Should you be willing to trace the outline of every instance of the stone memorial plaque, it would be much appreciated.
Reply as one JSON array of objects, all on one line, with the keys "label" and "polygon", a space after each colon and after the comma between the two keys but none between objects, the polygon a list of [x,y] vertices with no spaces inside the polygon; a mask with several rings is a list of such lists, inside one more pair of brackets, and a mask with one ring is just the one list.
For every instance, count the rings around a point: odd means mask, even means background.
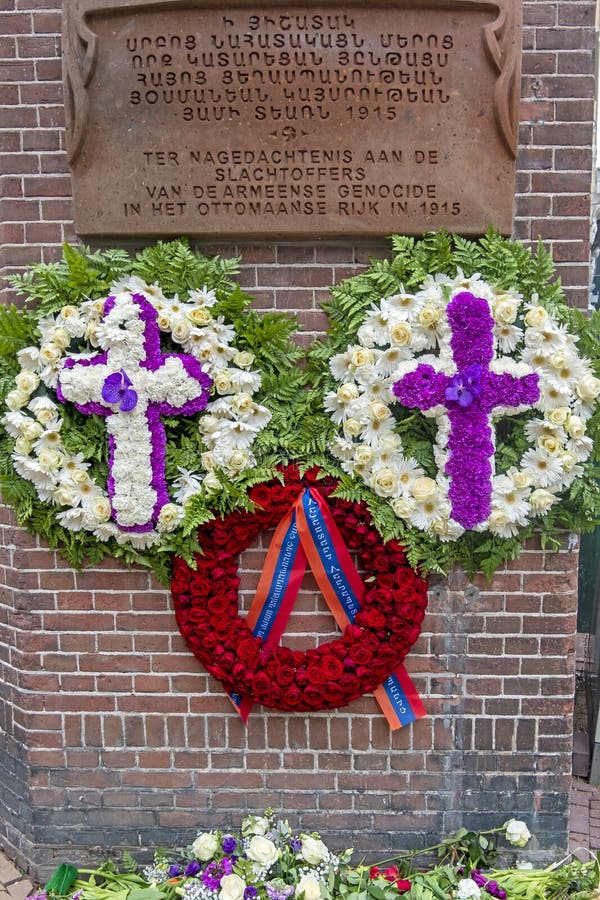
[{"label": "stone memorial plaque", "polygon": [[520,0],[371,0],[290,4],[274,0],[64,0],[65,96],[77,231],[84,235],[189,235],[310,238],[418,233],[442,227],[471,235],[484,232],[490,223],[506,233],[511,231],[517,141],[521,43]]}]

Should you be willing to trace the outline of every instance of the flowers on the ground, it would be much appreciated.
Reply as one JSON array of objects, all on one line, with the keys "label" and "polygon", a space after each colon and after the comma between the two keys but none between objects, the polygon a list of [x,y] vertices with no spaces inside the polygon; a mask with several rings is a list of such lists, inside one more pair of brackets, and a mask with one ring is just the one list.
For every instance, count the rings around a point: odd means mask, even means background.
[{"label": "flowers on the ground", "polygon": [[[116,900],[172,900],[354,900],[466,900],[528,898],[559,900],[577,893],[579,900],[590,897],[599,884],[596,862],[565,861],[542,870],[491,869],[490,862],[495,854],[495,836],[508,836],[509,821],[502,827],[476,833],[461,829],[456,834],[422,850],[410,851],[375,865],[350,866],[351,849],[338,854],[329,849],[318,833],[293,832],[287,820],[277,820],[271,809],[263,816],[246,816],[239,834],[218,829],[200,832],[185,851],[157,851],[153,863],[139,871],[130,854],[123,853],[124,870],[119,872],[112,860],[96,870],[78,870],[64,864],[52,876],[45,889],[30,900]],[[250,852],[250,846],[266,848],[263,840],[276,847],[276,859],[259,867]],[[415,861],[420,855],[437,853],[439,862],[426,868],[415,868]],[[523,839],[526,831],[512,827],[510,833]],[[215,849],[207,859],[208,849]]]}]

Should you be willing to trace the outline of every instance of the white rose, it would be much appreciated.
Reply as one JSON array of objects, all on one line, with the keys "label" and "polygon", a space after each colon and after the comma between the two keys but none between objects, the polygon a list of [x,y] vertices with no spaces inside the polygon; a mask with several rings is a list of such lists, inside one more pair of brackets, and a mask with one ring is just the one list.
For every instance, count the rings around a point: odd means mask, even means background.
[{"label": "white rose", "polygon": [[54,407],[42,407],[35,411],[36,418],[42,425],[46,425],[55,420],[58,416],[58,410]]},{"label": "white rose", "polygon": [[264,835],[270,830],[270,822],[267,817],[249,816],[242,821],[242,832],[243,836],[248,837],[254,835]]},{"label": "white rose", "polygon": [[404,322],[400,322],[393,325],[390,329],[390,334],[393,344],[397,346],[405,346],[409,344],[412,338],[412,334],[410,326]]},{"label": "white rose", "polygon": [[328,852],[325,844],[320,840],[307,835],[302,835],[302,846],[300,852],[302,858],[311,865],[317,865],[323,861]]},{"label": "white rose", "polygon": [[57,362],[62,357],[61,348],[52,342],[48,342],[40,347],[40,355],[43,361],[51,365]]},{"label": "white rose", "polygon": [[353,383],[344,383],[337,391],[337,397],[341,402],[346,404],[357,398],[359,394],[358,388]]},{"label": "white rose", "polygon": [[207,861],[211,859],[217,850],[219,845],[217,835],[211,832],[199,834],[192,844],[191,847],[192,852],[197,859],[203,861]]},{"label": "white rose", "polygon": [[158,518],[157,527],[159,531],[163,532],[172,530],[181,522],[184,517],[184,511],[182,507],[173,503],[166,503],[161,509]]},{"label": "white rose", "polygon": [[203,487],[208,494],[213,493],[221,489],[221,483],[218,477],[212,472],[208,472],[204,478],[202,483]]},{"label": "white rose", "polygon": [[506,324],[512,324],[515,320],[517,316],[518,304],[513,300],[502,299],[494,307],[494,316],[497,321]]},{"label": "white rose", "polygon": [[371,349],[360,347],[355,347],[351,354],[351,364],[356,367],[360,367],[373,364],[374,359],[374,355]]},{"label": "white rose", "polygon": [[54,329],[51,334],[51,342],[61,349],[65,349],[69,346],[71,338],[68,332],[65,328],[59,327]]},{"label": "white rose", "polygon": [[570,416],[566,425],[566,429],[571,438],[578,439],[584,436],[586,431],[586,427],[585,424],[581,418],[577,416]]},{"label": "white rose", "polygon": [[355,460],[356,464],[363,466],[370,464],[374,457],[374,449],[365,444],[357,446],[355,454]]},{"label": "white rose", "polygon": [[73,305],[66,305],[60,310],[60,314],[63,319],[66,319],[79,316],[79,311],[77,307]]},{"label": "white rose", "polygon": [[231,378],[227,370],[221,370],[214,376],[214,386],[219,394],[224,394],[231,390]]},{"label": "white rose", "polygon": [[413,496],[418,502],[422,502],[432,497],[436,490],[437,486],[436,482],[432,479],[426,476],[416,478],[411,487],[411,492]]},{"label": "white rose", "polygon": [[369,411],[371,419],[375,421],[383,421],[391,415],[389,408],[382,402],[377,400],[370,403]]},{"label": "white rose", "polygon": [[600,393],[600,379],[597,378],[590,373],[583,376],[578,382],[575,387],[575,391],[578,397],[582,400],[591,400],[596,398]]},{"label": "white rose", "polygon": [[234,365],[240,368],[246,369],[250,367],[254,361],[254,354],[248,351],[238,351],[233,358]]},{"label": "white rose", "polygon": [[55,470],[61,466],[64,460],[63,454],[49,448],[43,448],[38,455],[38,461],[41,468],[48,471]]},{"label": "white rose", "polygon": [[66,506],[73,506],[76,499],[76,493],[66,485],[62,485],[53,492],[53,498],[58,504]]},{"label": "white rose", "polygon": [[531,837],[531,833],[525,823],[519,820],[511,819],[506,825],[505,837],[513,846],[524,847]]},{"label": "white rose", "polygon": [[18,389],[19,390],[25,393],[31,394],[38,386],[40,382],[39,376],[30,370],[22,371],[15,377],[15,383]]},{"label": "white rose", "polygon": [[185,318],[178,317],[172,322],[171,333],[174,340],[181,343],[189,338],[191,331],[191,327],[189,323]]},{"label": "white rose", "polygon": [[345,421],[343,425],[344,434],[347,436],[354,437],[360,435],[364,429],[364,425],[358,420],[353,418],[350,418]]},{"label": "white rose", "polygon": [[200,306],[195,308],[188,313],[189,318],[196,326],[206,326],[213,318],[206,308]]},{"label": "white rose", "polygon": [[414,512],[415,506],[415,502],[410,498],[395,498],[391,501],[391,505],[394,512],[399,518],[407,518]]},{"label": "white rose", "polygon": [[479,900],[481,893],[480,889],[476,883],[476,882],[469,878],[465,879],[461,879],[458,884],[457,895],[458,900]]},{"label": "white rose", "polygon": [[379,496],[388,497],[392,496],[398,490],[398,478],[396,473],[391,469],[387,467],[383,467],[373,474],[372,479],[372,486],[374,490]]},{"label": "white rose", "polygon": [[25,424],[21,430],[22,436],[29,441],[34,441],[44,432],[41,423],[30,420]]},{"label": "white rose", "polygon": [[556,501],[556,496],[552,493],[544,489],[536,489],[530,495],[529,500],[532,510],[539,513],[548,511]]},{"label": "white rose", "polygon": [[32,448],[32,443],[22,435],[16,439],[14,446],[15,451],[19,454],[24,455],[28,455]]},{"label": "white rose", "polygon": [[247,886],[245,881],[237,874],[230,874],[222,877],[220,883],[221,889],[219,893],[219,900],[242,900],[245,890]]},{"label": "white rose", "polygon": [[568,407],[560,407],[555,409],[546,411],[545,414],[545,418],[553,424],[561,426],[566,422],[569,412]]},{"label": "white rose", "polygon": [[251,395],[247,393],[239,393],[234,398],[231,405],[234,412],[240,415],[248,414],[253,407],[253,401]]},{"label": "white rose", "polygon": [[94,500],[91,506],[91,512],[95,520],[99,523],[107,522],[110,518],[111,514],[111,507],[107,498],[98,495]]},{"label": "white rose", "polygon": [[545,323],[548,317],[547,311],[542,306],[538,306],[530,309],[525,316],[525,323],[530,327],[534,327],[538,328]]},{"label": "white rose", "polygon": [[170,330],[170,319],[167,314],[161,313],[157,318],[157,323],[160,330],[165,332]]},{"label": "white rose", "polygon": [[540,447],[541,447],[548,453],[552,455],[556,454],[562,450],[562,444],[555,436],[551,435],[547,435],[538,441]]},{"label": "white rose", "polygon": [[30,398],[30,394],[16,388],[8,393],[5,399],[5,403],[7,408],[12,411],[16,411],[26,405]]},{"label": "white rose", "polygon": [[295,890],[295,896],[298,897],[303,896],[304,900],[321,900],[322,896],[320,883],[313,875],[307,874],[300,879]]},{"label": "white rose", "polygon": [[205,452],[201,454],[201,461],[202,465],[207,472],[213,472],[217,467],[217,462],[213,453],[211,452]]},{"label": "white rose", "polygon": [[496,509],[492,511],[489,517],[488,524],[489,529],[494,532],[505,527],[510,521],[507,513],[503,510]]},{"label": "white rose", "polygon": [[249,858],[263,867],[271,867],[277,860],[279,856],[278,850],[273,842],[264,836],[256,835],[250,839],[246,852]]}]

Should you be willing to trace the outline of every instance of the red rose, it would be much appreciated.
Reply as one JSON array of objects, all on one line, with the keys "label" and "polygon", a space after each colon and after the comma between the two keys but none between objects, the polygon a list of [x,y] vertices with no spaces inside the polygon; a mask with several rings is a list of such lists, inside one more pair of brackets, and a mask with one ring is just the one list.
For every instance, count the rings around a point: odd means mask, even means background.
[{"label": "red rose", "polygon": [[375,572],[382,573],[389,572],[393,567],[388,557],[382,554],[374,556],[373,563],[373,568]]},{"label": "red rose", "polygon": [[286,705],[281,707],[284,709],[295,709],[302,701],[303,697],[303,693],[296,685],[292,685],[286,689],[284,693],[284,703]]},{"label": "red rose", "polygon": [[254,676],[252,680],[253,693],[257,696],[262,696],[267,693],[271,687],[272,680],[265,672],[259,671]]},{"label": "red rose", "polygon": [[256,642],[253,638],[248,637],[240,640],[237,646],[237,654],[240,660],[249,667],[254,667],[258,661],[260,654],[260,649]]},{"label": "red rose", "polygon": [[401,892],[406,892],[410,890],[412,885],[412,881],[405,879],[396,879],[396,885],[397,889]]},{"label": "red rose", "polygon": [[226,614],[232,605],[232,599],[230,596],[222,594],[216,594],[208,600],[207,607],[212,615],[219,618]]},{"label": "red rose", "polygon": [[359,665],[367,665],[373,658],[373,652],[368,647],[363,644],[353,644],[349,650],[350,657]]},{"label": "red rose", "polygon": [[278,675],[278,680],[281,685],[286,687],[294,682],[295,674],[294,669],[290,666],[285,664],[280,667]]},{"label": "red rose", "polygon": [[323,672],[326,677],[326,680],[337,680],[343,673],[343,666],[339,659],[335,656],[330,654],[325,654],[321,663],[321,667]]},{"label": "red rose", "polygon": [[256,505],[265,509],[267,508],[271,497],[271,489],[266,485],[260,484],[254,486],[249,493],[250,500]]},{"label": "red rose", "polygon": [[392,866],[387,868],[387,869],[383,871],[383,877],[388,881],[393,881],[399,878],[400,874],[399,870],[396,866]]},{"label": "red rose", "polygon": [[321,706],[325,700],[326,696],[321,686],[309,684],[304,688],[304,698],[310,707],[317,708]]},{"label": "red rose", "polygon": [[198,597],[203,598],[210,595],[212,586],[210,581],[208,579],[200,578],[195,578],[191,581],[190,590],[192,597]]},{"label": "red rose", "polygon": [[377,878],[380,874],[380,869],[376,866],[372,866],[369,871],[370,878],[373,879]]},{"label": "red rose", "polygon": [[320,666],[313,665],[308,667],[307,674],[308,682],[313,685],[323,685],[327,680],[326,674]]}]

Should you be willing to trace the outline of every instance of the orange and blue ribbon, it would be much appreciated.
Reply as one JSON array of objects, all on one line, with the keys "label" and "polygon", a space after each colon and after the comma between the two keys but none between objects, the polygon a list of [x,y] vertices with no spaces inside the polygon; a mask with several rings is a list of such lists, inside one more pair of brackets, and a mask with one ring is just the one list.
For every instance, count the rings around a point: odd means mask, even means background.
[{"label": "orange and blue ribbon", "polygon": [[[272,539],[258,587],[247,617],[247,623],[256,637],[262,637],[266,645],[277,645],[284,631],[299,590],[308,563],[339,628],[343,630],[352,622],[360,609],[364,594],[364,585],[324,498],[316,490],[306,488],[277,528]],[[424,716],[426,712],[404,666],[399,665],[374,694],[393,731]],[[252,699],[231,693],[231,699],[245,723],[253,704]]]}]

